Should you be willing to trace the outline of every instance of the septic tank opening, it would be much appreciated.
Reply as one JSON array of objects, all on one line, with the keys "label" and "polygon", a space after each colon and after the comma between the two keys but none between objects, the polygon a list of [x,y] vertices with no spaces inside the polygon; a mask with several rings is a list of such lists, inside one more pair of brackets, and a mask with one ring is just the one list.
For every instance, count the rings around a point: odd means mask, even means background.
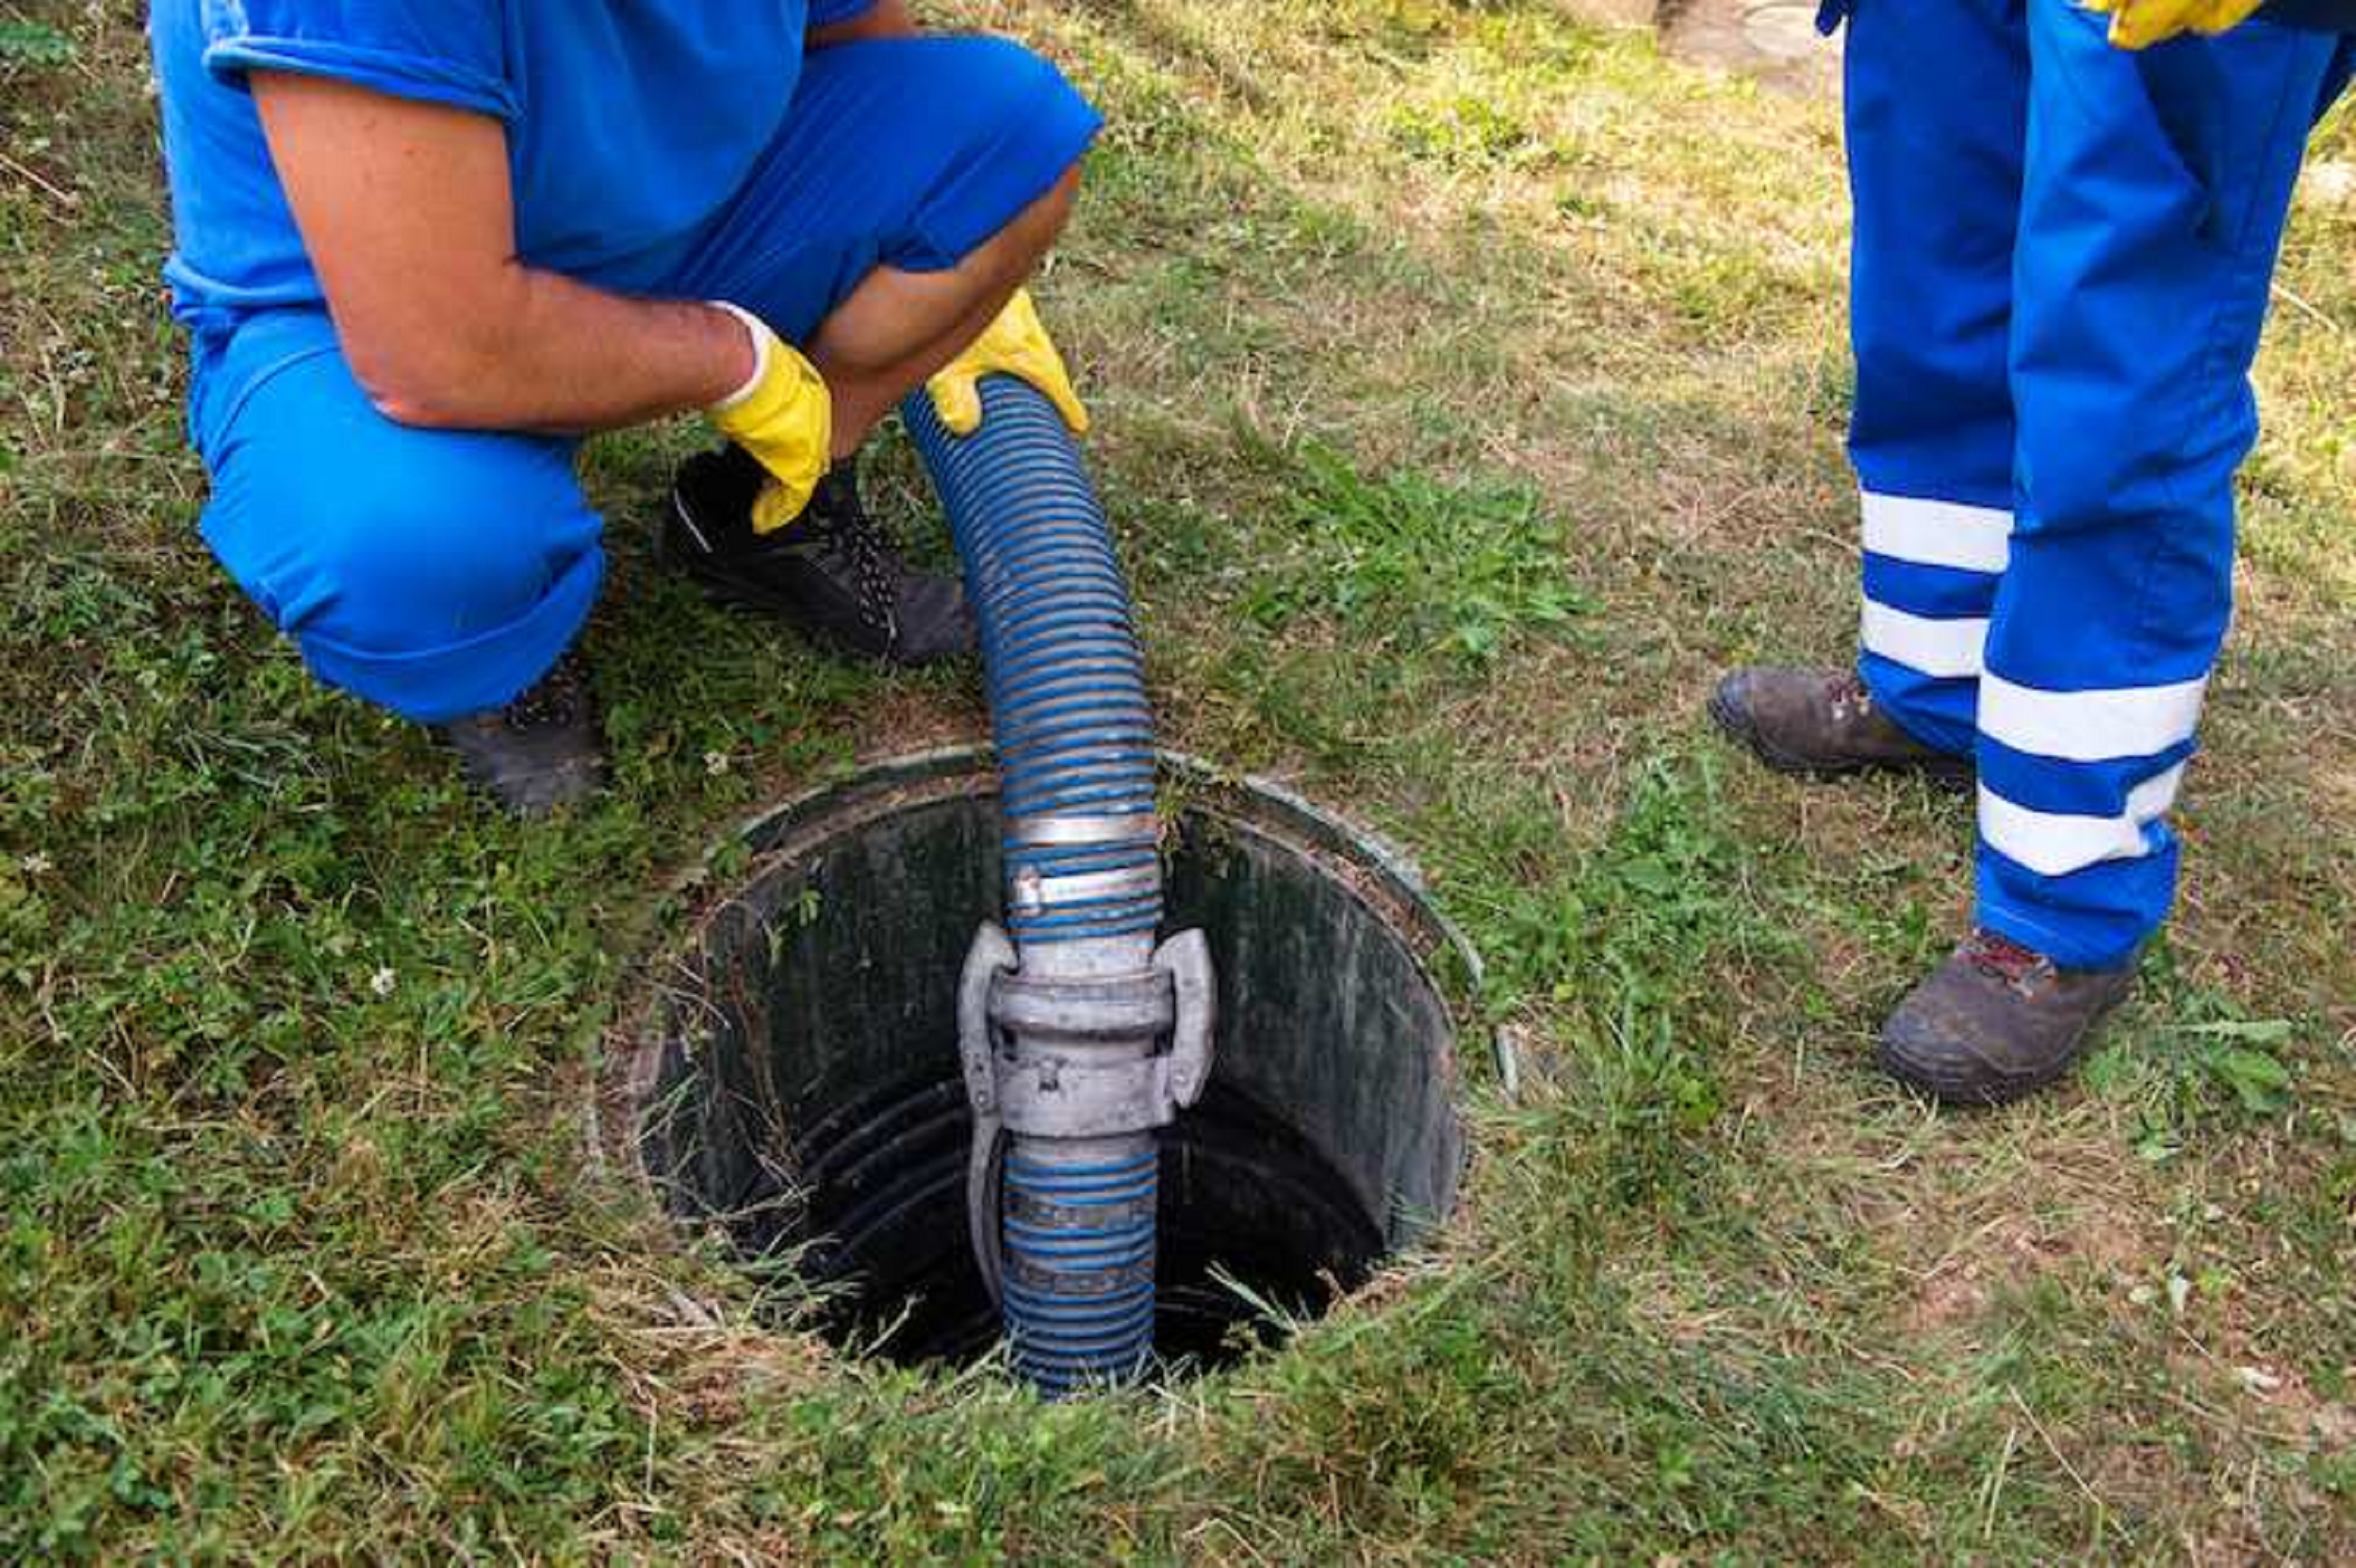
[{"label": "septic tank opening", "polygon": [[[607,1089],[608,1126],[671,1215],[695,1230],[718,1229],[747,1266],[787,1265],[824,1294],[820,1325],[836,1343],[906,1364],[967,1361],[992,1348],[1000,1323],[969,1250],[965,1196],[972,1127],[957,1055],[956,985],[969,942],[1001,898],[995,779],[985,753],[959,750],[894,762],[757,821],[712,865],[730,866],[684,947],[655,964],[652,993]],[[1472,962],[1394,855],[1292,797],[1169,758],[1184,803],[1167,835],[1169,931],[1200,926],[1209,939],[1219,988],[1216,1067],[1205,1097],[1162,1132],[1156,1349],[1168,1361],[1214,1365],[1273,1334],[1257,1298],[1294,1319],[1316,1315],[1453,1208],[1461,1163],[1454,1020],[1439,976],[1460,981]]]}]

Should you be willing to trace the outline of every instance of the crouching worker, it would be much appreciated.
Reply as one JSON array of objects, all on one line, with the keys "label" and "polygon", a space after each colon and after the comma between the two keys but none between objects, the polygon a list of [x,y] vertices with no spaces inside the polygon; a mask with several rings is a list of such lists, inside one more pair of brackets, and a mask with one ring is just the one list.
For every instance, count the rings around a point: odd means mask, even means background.
[{"label": "crouching worker", "polygon": [[157,0],[151,19],[178,242],[168,268],[177,315],[193,335],[189,429],[213,482],[202,531],[220,561],[325,680],[443,732],[477,778],[515,809],[535,810],[589,792],[603,775],[597,730],[571,647],[600,587],[601,523],[577,488],[573,461],[582,434],[703,409],[729,445],[682,469],[661,552],[720,596],[767,609],[838,647],[909,663],[970,648],[973,625],[955,581],[909,571],[862,510],[854,454],[884,413],[929,378],[951,423],[981,369],[1009,368],[1081,415],[1020,287],[1062,226],[1097,116],[1049,64],[1003,41],[915,35],[900,0],[716,0],[699,5],[495,4],[490,0]]}]

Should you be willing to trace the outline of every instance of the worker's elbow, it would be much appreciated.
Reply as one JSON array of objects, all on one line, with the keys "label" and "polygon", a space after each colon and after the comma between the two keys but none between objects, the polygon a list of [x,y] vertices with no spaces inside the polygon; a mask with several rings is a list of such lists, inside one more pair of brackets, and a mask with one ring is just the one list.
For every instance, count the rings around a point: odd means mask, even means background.
[{"label": "worker's elbow", "polygon": [[496,350],[471,341],[471,334],[450,333],[429,344],[395,344],[355,339],[346,343],[346,353],[353,377],[369,404],[386,420],[407,427],[433,430],[482,429],[496,423],[495,412],[484,398],[491,385],[490,368],[498,362]]},{"label": "worker's elbow", "polygon": [[471,422],[452,400],[438,398],[430,392],[413,391],[396,384],[362,384],[372,408],[392,424],[421,430],[455,430],[468,428]]},{"label": "worker's elbow", "polygon": [[453,429],[466,422],[453,379],[432,366],[397,355],[352,353],[348,354],[353,376],[369,404],[379,415],[395,424],[420,429]]}]

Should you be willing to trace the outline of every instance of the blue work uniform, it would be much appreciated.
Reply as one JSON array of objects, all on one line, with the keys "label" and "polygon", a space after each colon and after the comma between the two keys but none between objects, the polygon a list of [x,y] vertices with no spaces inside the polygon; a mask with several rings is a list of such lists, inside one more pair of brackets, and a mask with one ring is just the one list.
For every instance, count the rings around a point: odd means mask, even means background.
[{"label": "blue work uniform", "polygon": [[157,0],[150,15],[177,241],[167,270],[177,316],[192,333],[190,433],[214,482],[202,530],[219,560],[325,679],[421,722],[497,709],[538,678],[579,632],[602,575],[601,524],[577,487],[572,438],[406,428],[378,414],[352,378],[270,155],[247,82],[255,69],[309,74],[493,117],[506,131],[518,252],[527,264],[635,296],[735,302],[799,343],[878,265],[917,271],[951,268],[1054,187],[1095,136],[1100,119],[1051,65],[1010,42],[977,37],[897,38],[803,52],[807,28],[857,17],[869,0]]},{"label": "blue work uniform", "polygon": [[2350,50],[2342,36],[2252,22],[2217,38],[2185,37],[2133,54],[2107,45],[2104,20],[2065,0],[1854,0],[1845,57],[1846,137],[1855,212],[1852,322],[1857,374],[1850,449],[1863,497],[1861,675],[1881,706],[1922,741],[1977,760],[1979,923],[2070,967],[2107,968],[2128,960],[2172,902],[2179,846],[2165,819],[2190,759],[2203,692],[2231,615],[2234,471],[2255,438],[2250,378],[2288,204],[2310,128],[2346,82]]}]

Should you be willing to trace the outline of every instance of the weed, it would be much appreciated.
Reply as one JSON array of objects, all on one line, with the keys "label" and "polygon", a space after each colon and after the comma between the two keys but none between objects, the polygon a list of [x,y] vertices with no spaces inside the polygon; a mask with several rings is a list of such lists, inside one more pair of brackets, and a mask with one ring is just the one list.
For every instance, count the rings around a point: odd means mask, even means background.
[{"label": "weed", "polygon": [[1528,130],[1489,100],[1465,93],[1437,105],[1402,104],[1392,110],[1392,139],[1410,155],[1448,165],[1516,161],[1516,155],[1535,146]]},{"label": "weed", "polygon": [[2168,1020],[2138,1034],[2134,1050],[2104,1052],[2086,1070],[2090,1087],[2133,1106],[2138,1131],[2135,1145],[2146,1160],[2172,1159],[2219,1122],[2282,1117],[2298,1103],[2299,1077],[2290,1062],[2301,1033],[2297,1021],[2282,1018],[2250,1018],[2233,996],[2175,981],[2172,962],[2165,956],[2151,967],[2153,983],[2170,992]]},{"label": "weed", "polygon": [[1237,608],[1254,625],[1277,632],[1303,614],[1327,614],[1351,633],[1354,646],[1399,660],[1442,653],[1482,664],[1495,660],[1523,635],[1558,629],[1593,605],[1566,578],[1566,533],[1528,483],[1455,486],[1403,471],[1369,481],[1330,448],[1313,444],[1298,453],[1299,482],[1292,506],[1281,524],[1290,535],[1290,547],[1257,569]]},{"label": "weed", "polygon": [[64,65],[74,57],[72,38],[53,27],[37,22],[0,19],[0,79],[12,72],[49,69]]}]

